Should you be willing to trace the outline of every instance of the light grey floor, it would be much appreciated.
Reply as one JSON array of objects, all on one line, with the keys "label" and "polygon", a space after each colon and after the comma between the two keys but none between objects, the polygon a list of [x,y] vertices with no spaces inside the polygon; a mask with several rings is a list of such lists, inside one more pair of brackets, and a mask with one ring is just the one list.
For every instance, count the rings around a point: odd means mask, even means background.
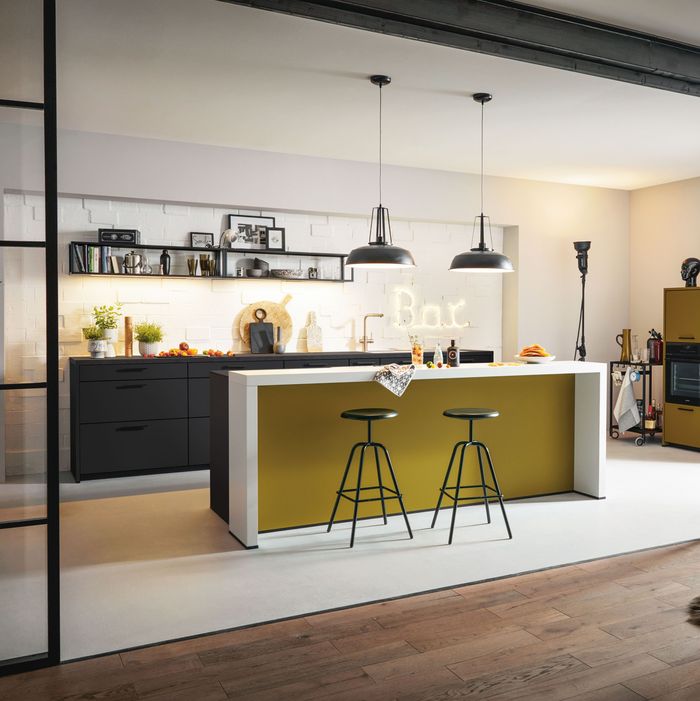
[{"label": "light grey floor", "polygon": [[[364,602],[700,538],[700,454],[652,445],[640,448],[627,441],[609,441],[609,498],[600,501],[569,495],[508,503],[508,511],[515,538],[509,542],[499,515],[487,526],[481,505],[460,510],[454,545],[446,546],[449,516],[443,513],[435,530],[429,528],[430,514],[412,515],[415,539],[407,540],[401,519],[391,518],[389,526],[364,521],[353,550],[348,550],[348,526],[343,524],[328,535],[321,527],[264,535],[259,550],[243,551],[227,533],[226,525],[208,510],[208,490],[200,489],[92,499],[63,504],[62,634],[65,659]],[[27,607],[15,606],[0,613],[11,626],[26,629],[37,618]],[[20,601],[28,592],[15,590],[19,583],[5,577],[0,601]],[[137,488],[133,486],[83,484],[104,496]],[[183,478],[201,480],[201,474]]]}]

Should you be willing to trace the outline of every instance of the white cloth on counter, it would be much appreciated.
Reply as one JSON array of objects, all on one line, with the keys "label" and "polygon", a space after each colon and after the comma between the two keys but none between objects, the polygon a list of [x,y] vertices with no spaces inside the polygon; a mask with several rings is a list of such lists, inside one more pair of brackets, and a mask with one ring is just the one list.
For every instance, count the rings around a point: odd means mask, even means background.
[{"label": "white cloth on counter", "polygon": [[412,364],[408,366],[395,364],[390,364],[377,371],[373,379],[398,397],[403,395],[411,381],[415,372],[415,365]]},{"label": "white cloth on counter", "polygon": [[613,413],[618,425],[619,431],[624,432],[639,424],[641,419],[637,403],[632,384],[632,378],[633,372],[629,368],[623,379],[622,384],[614,409]]}]

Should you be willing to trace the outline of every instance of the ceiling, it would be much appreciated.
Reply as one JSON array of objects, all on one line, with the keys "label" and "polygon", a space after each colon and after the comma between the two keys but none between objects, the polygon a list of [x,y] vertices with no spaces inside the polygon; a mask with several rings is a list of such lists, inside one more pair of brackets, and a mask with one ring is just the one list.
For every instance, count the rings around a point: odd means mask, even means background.
[{"label": "ceiling", "polygon": [[[394,82],[384,91],[385,157],[391,164],[475,173],[479,167],[479,109],[468,96],[477,91],[491,91],[496,99],[486,107],[486,170],[488,174],[627,189],[700,176],[700,99],[527,64],[208,0],[62,0],[59,4],[59,123],[63,128],[240,147],[352,160],[374,161],[377,153],[377,90],[366,79],[372,72],[390,73]],[[0,38],[0,88],[6,97],[13,88],[25,97],[36,88],[27,51],[21,63],[12,58],[19,48]],[[651,21],[652,0],[558,2],[535,3],[573,12],[584,5],[588,14],[610,12],[638,6],[637,21]],[[696,2],[669,0],[656,13],[666,32],[700,25],[691,19],[700,12]],[[11,85],[14,67],[23,80],[22,86]]]},{"label": "ceiling", "polygon": [[690,44],[700,45],[700,3],[696,0],[522,0],[526,4],[566,13],[663,37]]}]

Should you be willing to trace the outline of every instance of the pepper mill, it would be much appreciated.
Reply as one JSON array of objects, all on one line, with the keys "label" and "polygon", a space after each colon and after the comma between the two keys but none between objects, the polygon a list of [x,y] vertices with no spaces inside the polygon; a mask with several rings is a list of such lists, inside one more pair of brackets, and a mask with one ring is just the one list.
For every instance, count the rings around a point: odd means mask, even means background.
[{"label": "pepper mill", "polygon": [[133,357],[133,321],[131,316],[127,316],[124,318],[125,326],[125,357]]},{"label": "pepper mill", "polygon": [[163,249],[162,253],[160,257],[161,274],[166,275],[170,275],[171,265],[171,258],[167,250],[168,249]]}]

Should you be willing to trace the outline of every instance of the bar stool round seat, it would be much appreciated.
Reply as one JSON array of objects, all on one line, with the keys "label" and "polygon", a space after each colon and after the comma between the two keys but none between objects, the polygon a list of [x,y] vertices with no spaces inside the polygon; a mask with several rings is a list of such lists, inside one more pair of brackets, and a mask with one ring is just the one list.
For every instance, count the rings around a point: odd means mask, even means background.
[{"label": "bar stool round seat", "polygon": [[[340,414],[341,418],[356,421],[365,421],[367,425],[367,440],[353,444],[340,484],[327,528],[328,533],[332,528],[341,499],[345,499],[353,504],[353,513],[350,545],[351,549],[354,544],[359,504],[365,502],[380,502],[383,520],[386,526],[387,520],[386,501],[397,499],[410,539],[413,535],[388,450],[382,443],[373,440],[372,429],[374,421],[397,418],[398,414],[395,410],[384,408],[358,408],[344,411]],[[365,455],[368,450],[374,454],[377,483],[363,486],[363,469],[365,465]],[[346,487],[354,456],[359,449],[359,460],[355,486]],[[382,476],[382,466],[380,462],[380,451],[383,456],[391,487],[385,485]],[[369,493],[373,496],[362,496]]]},{"label": "bar stool round seat", "polygon": [[497,410],[485,408],[453,408],[444,410],[443,415],[449,418],[452,418],[464,420],[479,420],[499,417],[499,411]]},{"label": "bar stool round seat", "polygon": [[354,409],[343,411],[340,416],[345,419],[361,421],[371,421],[395,418],[398,416],[398,412],[392,409],[380,408],[357,408],[359,409]]},{"label": "bar stool round seat", "polygon": [[[486,513],[487,522],[491,523],[489,503],[490,499],[497,499],[502,513],[509,539],[513,539],[503,500],[503,495],[498,482],[489,450],[483,442],[474,439],[474,421],[496,418],[500,415],[498,410],[486,408],[451,408],[442,412],[445,417],[468,421],[468,439],[459,441],[454,445],[444,478],[430,528],[435,526],[444,496],[452,501],[452,512],[448,544],[452,543],[457,510],[460,502],[483,501]],[[475,449],[478,461],[480,480],[478,484],[462,484],[465,453],[471,448]],[[452,469],[456,462],[458,464],[456,482],[453,486],[448,486]],[[484,466],[484,457],[489,469],[491,484],[487,483]],[[479,496],[471,495],[478,489]],[[455,460],[459,452],[459,461]]]}]

